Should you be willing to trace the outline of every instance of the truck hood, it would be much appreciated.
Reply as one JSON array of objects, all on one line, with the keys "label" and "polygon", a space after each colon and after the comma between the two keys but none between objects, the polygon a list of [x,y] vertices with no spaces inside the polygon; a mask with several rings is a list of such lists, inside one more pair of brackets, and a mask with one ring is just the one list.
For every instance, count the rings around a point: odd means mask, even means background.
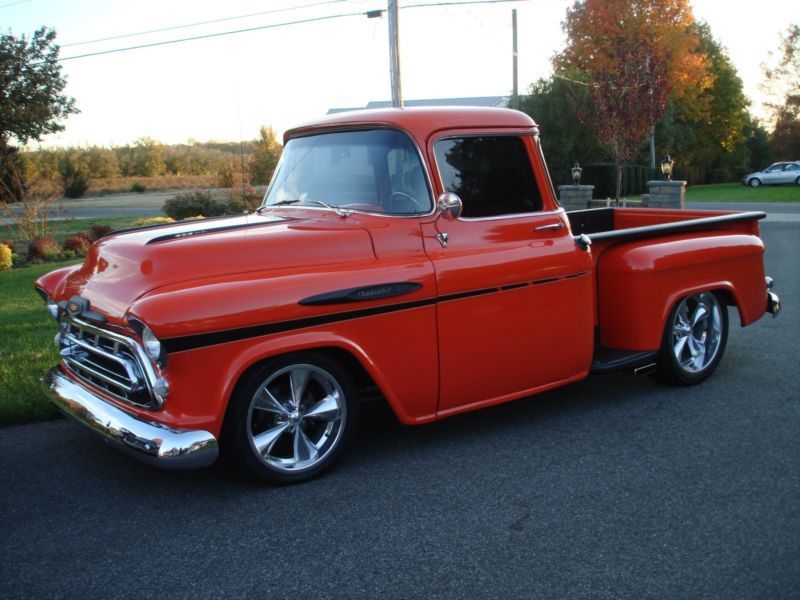
[{"label": "truck hood", "polygon": [[92,310],[100,312],[113,321],[121,322],[128,308],[135,300],[152,291],[167,286],[217,277],[276,270],[299,269],[315,266],[375,259],[370,235],[356,224],[339,219],[331,220],[323,216],[316,218],[288,218],[271,215],[246,215],[241,217],[202,220],[120,231],[103,238],[92,246],[82,266],[63,279],[57,289],[50,292],[57,300],[79,295],[89,300]]}]

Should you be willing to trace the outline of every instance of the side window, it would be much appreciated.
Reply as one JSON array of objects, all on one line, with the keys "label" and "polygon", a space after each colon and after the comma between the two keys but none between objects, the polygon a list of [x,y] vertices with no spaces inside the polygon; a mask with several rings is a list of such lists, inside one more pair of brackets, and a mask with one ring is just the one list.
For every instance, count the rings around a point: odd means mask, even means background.
[{"label": "side window", "polygon": [[542,200],[536,182],[528,154],[522,139],[513,136],[446,138],[434,143],[434,152],[445,191],[456,193],[463,200],[463,217],[476,218],[539,211],[542,207]]},{"label": "side window", "polygon": [[800,171],[800,165],[796,164],[788,164],[785,169],[785,171]]}]

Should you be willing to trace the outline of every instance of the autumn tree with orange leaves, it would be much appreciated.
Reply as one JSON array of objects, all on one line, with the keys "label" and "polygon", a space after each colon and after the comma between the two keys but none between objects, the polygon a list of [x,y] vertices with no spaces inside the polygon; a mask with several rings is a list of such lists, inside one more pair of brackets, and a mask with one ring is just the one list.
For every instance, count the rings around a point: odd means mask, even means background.
[{"label": "autumn tree with orange leaves", "polygon": [[567,36],[567,47],[553,58],[555,75],[569,82],[569,90],[578,108],[578,118],[593,130],[598,139],[613,154],[617,167],[617,203],[620,195],[622,165],[630,161],[648,137],[664,110],[669,96],[685,99],[689,102],[712,83],[707,67],[707,56],[701,51],[695,21],[688,0],[583,0],[575,3],[568,11],[562,26]]}]

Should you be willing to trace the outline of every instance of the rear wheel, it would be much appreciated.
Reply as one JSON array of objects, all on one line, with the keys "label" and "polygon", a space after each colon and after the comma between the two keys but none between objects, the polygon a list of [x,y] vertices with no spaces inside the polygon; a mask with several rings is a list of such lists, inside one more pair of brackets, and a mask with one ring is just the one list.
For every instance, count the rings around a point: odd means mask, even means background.
[{"label": "rear wheel", "polygon": [[798,176],[795,181],[795,184],[799,186],[800,186],[800,176]]},{"label": "rear wheel", "polygon": [[753,188],[757,188],[761,186],[762,182],[757,178],[753,178],[749,180],[749,186]]},{"label": "rear wheel", "polygon": [[657,368],[657,377],[666,382],[679,385],[692,385],[702,382],[712,374],[721,360],[726,345],[728,329],[728,320],[727,309],[713,292],[707,291],[684,297],[673,307],[665,328]]},{"label": "rear wheel", "polygon": [[246,472],[273,483],[299,483],[316,477],[337,460],[355,427],[358,409],[355,390],[350,374],[336,362],[321,354],[309,353],[283,356],[269,361],[251,373],[233,395],[227,414],[223,434],[223,449]]}]

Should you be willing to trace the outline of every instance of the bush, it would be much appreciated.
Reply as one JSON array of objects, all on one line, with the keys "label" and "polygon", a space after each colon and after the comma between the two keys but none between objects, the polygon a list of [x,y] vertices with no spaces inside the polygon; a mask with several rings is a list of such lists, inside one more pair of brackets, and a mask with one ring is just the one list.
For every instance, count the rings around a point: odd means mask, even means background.
[{"label": "bush", "polygon": [[28,258],[32,260],[53,260],[60,257],[61,252],[61,248],[53,237],[49,236],[40,236],[30,241],[28,248]]},{"label": "bush", "polygon": [[85,254],[88,250],[92,243],[87,233],[79,233],[66,238],[62,245],[63,251],[71,251],[81,255]]},{"label": "bush", "polygon": [[112,226],[103,224],[93,224],[90,229],[87,235],[88,239],[93,242],[101,238],[110,233],[114,230]]},{"label": "bush", "polygon": [[0,271],[10,270],[13,266],[12,251],[6,244],[0,244]]},{"label": "bush", "polygon": [[151,217],[139,219],[133,222],[131,226],[145,226],[150,225],[165,224],[174,222],[174,219],[167,217]]},{"label": "bush", "polygon": [[2,242],[2,244],[6,246],[10,249],[12,253],[16,253],[16,247],[14,241],[11,239],[7,239]]},{"label": "bush", "polygon": [[82,197],[89,188],[89,177],[85,168],[78,160],[76,156],[66,156],[61,166],[60,171],[65,196],[73,199]]},{"label": "bush", "polygon": [[183,220],[190,216],[203,215],[206,217],[221,216],[230,212],[230,208],[227,203],[214,199],[210,192],[188,192],[177,194],[165,202],[163,209],[168,216],[176,220]]},{"label": "bush", "polygon": [[130,189],[131,192],[140,193],[142,193],[146,191],[146,186],[137,181],[131,184]]},{"label": "bush", "polygon": [[252,212],[262,201],[263,195],[258,193],[252,186],[246,186],[244,198],[241,189],[230,191],[229,202],[230,212],[235,213]]}]

